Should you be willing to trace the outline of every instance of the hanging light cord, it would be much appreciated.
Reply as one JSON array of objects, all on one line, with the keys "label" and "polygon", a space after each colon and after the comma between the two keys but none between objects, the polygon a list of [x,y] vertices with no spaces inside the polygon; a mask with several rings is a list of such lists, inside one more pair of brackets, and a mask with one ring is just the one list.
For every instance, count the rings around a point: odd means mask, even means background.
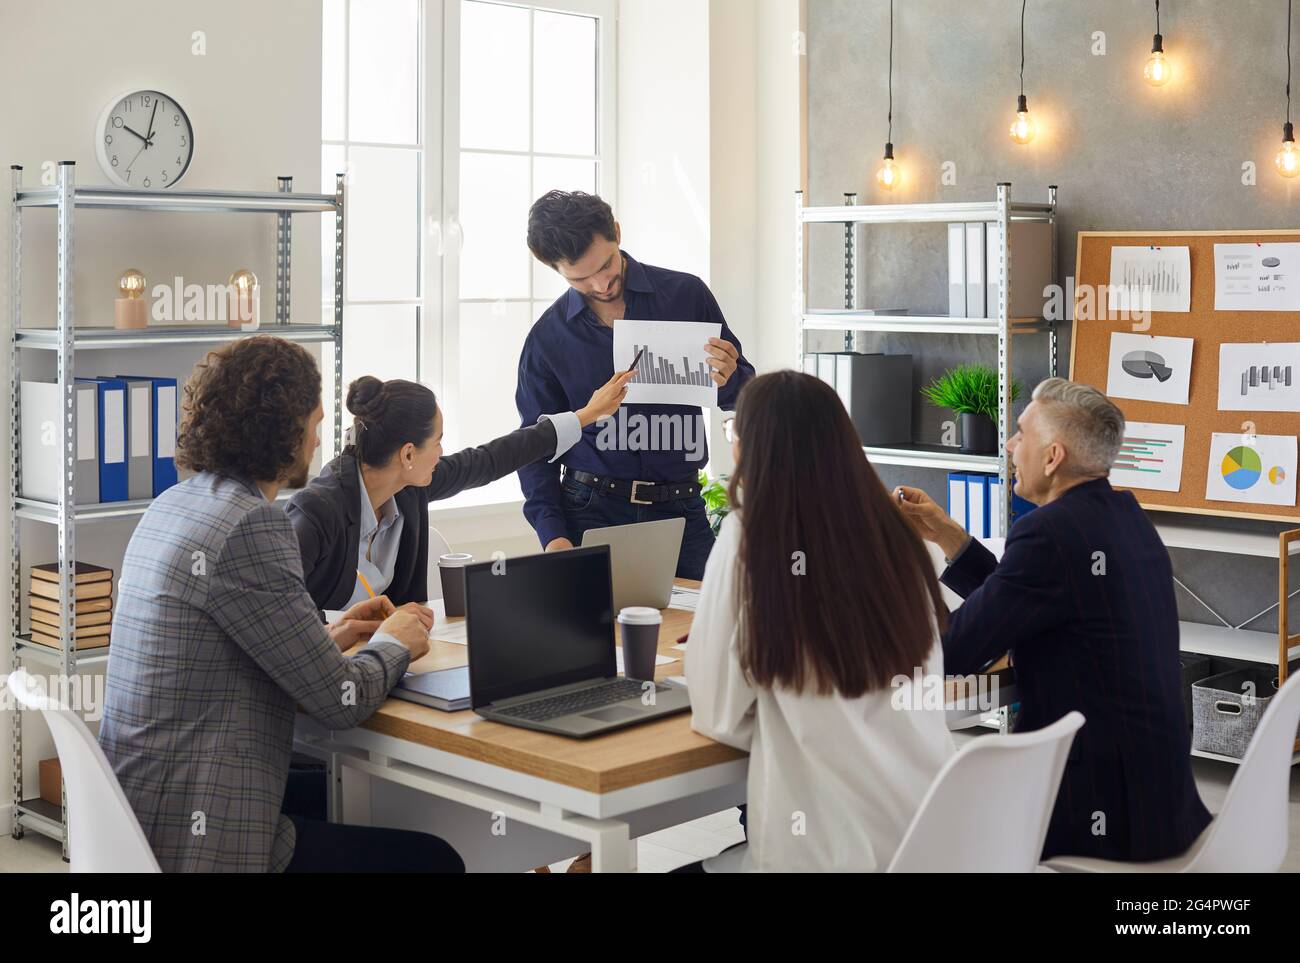
[{"label": "hanging light cord", "polygon": [[1156,33],[1161,34],[1160,21],[1160,0],[1155,0],[1156,24]]},{"label": "hanging light cord", "polygon": [[1287,59],[1288,63],[1286,89],[1287,109],[1287,124],[1291,122],[1290,108],[1291,104],[1291,45],[1292,23],[1292,0],[1288,0],[1287,41]]},{"label": "hanging light cord", "polygon": [[1025,11],[1027,4],[1027,0],[1022,0],[1021,36],[1020,39],[1021,52],[1020,75],[1020,93],[1023,97],[1024,91],[1024,69],[1025,57],[1024,48],[1025,26]]},{"label": "hanging light cord", "polygon": [[889,0],[889,112],[888,116],[889,124],[889,133],[885,138],[885,143],[893,144],[893,0]]}]

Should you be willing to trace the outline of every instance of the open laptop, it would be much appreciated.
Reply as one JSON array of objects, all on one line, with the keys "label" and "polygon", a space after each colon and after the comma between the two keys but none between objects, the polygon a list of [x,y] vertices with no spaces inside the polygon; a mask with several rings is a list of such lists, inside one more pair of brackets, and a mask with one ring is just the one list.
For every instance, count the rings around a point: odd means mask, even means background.
[{"label": "open laptop", "polygon": [[690,709],[687,689],[621,678],[616,669],[615,630],[608,545],[468,565],[465,569],[471,706],[479,716],[512,725],[576,737],[587,737]]},{"label": "open laptop", "polygon": [[685,518],[674,518],[587,530],[582,537],[582,547],[608,545],[611,550],[614,612],[630,606],[646,606],[659,609],[668,607],[684,531]]}]

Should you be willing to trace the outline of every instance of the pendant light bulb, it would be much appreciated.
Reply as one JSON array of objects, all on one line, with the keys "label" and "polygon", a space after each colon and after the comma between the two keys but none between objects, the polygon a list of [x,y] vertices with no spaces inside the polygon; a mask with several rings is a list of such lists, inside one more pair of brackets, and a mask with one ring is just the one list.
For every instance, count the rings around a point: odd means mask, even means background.
[{"label": "pendant light bulb", "polygon": [[901,180],[901,171],[895,162],[892,143],[886,143],[884,157],[881,165],[876,172],[876,181],[883,190],[892,190]]},{"label": "pendant light bulb", "polygon": [[1033,140],[1036,133],[1036,127],[1027,107],[1027,98],[1024,94],[1018,96],[1017,115],[1016,120],[1010,125],[1010,138],[1018,144],[1028,144]]},{"label": "pendant light bulb", "polygon": [[1300,153],[1297,153],[1294,136],[1292,122],[1287,122],[1284,126],[1283,144],[1275,157],[1275,166],[1279,174],[1288,178],[1294,178],[1300,171]]},{"label": "pendant light bulb", "polygon": [[1143,73],[1144,81],[1153,86],[1162,86],[1169,81],[1172,75],[1171,66],[1165,56],[1163,49],[1162,36],[1157,33],[1154,38],[1151,54],[1146,62]]}]

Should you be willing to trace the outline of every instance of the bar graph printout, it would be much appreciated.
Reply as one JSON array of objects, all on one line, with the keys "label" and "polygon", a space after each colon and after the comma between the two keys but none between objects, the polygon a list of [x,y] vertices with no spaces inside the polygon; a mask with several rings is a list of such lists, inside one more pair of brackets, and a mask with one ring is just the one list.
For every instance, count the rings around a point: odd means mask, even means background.
[{"label": "bar graph printout", "polygon": [[669,404],[712,407],[717,406],[717,386],[711,377],[706,348],[709,337],[721,337],[721,325],[717,323],[669,321],[618,320],[614,326],[613,361],[615,370],[627,370],[637,358],[637,376],[630,384],[625,402],[629,404]]},{"label": "bar graph printout", "polygon": [[1111,470],[1110,479],[1112,484],[1124,487],[1174,492],[1180,491],[1185,433],[1185,425],[1127,422],[1122,445]]}]

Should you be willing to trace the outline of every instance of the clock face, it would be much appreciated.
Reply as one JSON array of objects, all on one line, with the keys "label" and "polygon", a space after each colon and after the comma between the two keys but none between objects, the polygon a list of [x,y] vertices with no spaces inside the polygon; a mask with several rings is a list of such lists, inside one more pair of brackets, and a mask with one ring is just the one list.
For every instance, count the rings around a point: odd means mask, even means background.
[{"label": "clock face", "polygon": [[121,186],[157,190],[169,187],[182,178],[190,163],[194,150],[193,131],[185,111],[169,96],[153,90],[142,90],[129,93],[111,102],[102,114],[97,133],[97,152],[100,165],[111,180]]}]

